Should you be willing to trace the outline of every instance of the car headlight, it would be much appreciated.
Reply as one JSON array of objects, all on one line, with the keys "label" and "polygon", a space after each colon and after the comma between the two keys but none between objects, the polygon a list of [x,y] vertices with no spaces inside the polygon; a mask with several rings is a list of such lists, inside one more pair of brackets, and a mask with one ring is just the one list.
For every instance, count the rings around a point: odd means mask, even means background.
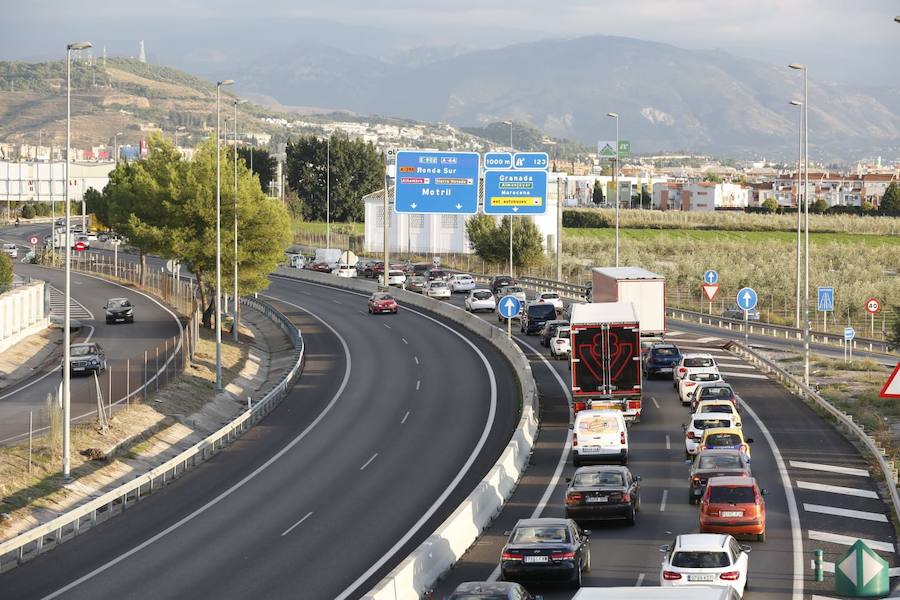
[{"label": "car headlight", "polygon": [[96,359],[91,359],[90,362],[91,365],[98,365],[99,363],[100,362]]},{"label": "car headlight", "polygon": [[131,316],[130,315],[132,314],[133,310],[132,308],[127,308],[129,309],[125,310],[123,314]]}]

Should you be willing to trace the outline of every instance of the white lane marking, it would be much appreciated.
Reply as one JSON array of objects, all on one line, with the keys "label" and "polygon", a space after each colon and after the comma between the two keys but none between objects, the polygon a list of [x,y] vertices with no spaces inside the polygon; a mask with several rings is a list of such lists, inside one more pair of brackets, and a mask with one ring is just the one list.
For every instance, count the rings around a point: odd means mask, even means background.
[{"label": "white lane marking", "polygon": [[793,567],[792,586],[792,600],[804,600],[804,563],[802,533],[797,502],[782,454],[769,430],[751,407],[744,402],[744,410],[754,421],[766,440],[772,451],[787,500],[789,518],[791,527]]},{"label": "white lane marking", "polygon": [[417,380],[416,385],[416,390],[418,391],[420,388],[421,380]]},{"label": "white lane marking", "polygon": [[854,544],[859,539],[872,549],[891,553],[895,552],[894,544],[889,542],[884,542],[852,536],[848,536],[811,530],[807,532],[809,539],[814,540],[849,546]]},{"label": "white lane marking", "polygon": [[414,356],[414,360],[417,365],[420,364],[419,361],[418,356]]},{"label": "white lane marking", "polygon": [[405,424],[406,420],[407,420],[410,414],[410,411],[407,411],[402,419],[400,423],[403,424]]},{"label": "white lane marking", "polygon": [[724,355],[732,356],[734,355],[725,350],[717,348],[710,348],[706,346],[697,346],[682,344],[678,344],[679,349],[684,350],[689,350],[696,353],[721,354]]},{"label": "white lane marking", "polygon": [[666,449],[669,450],[671,449],[670,435],[669,437],[668,433],[665,437],[666,445]]},{"label": "white lane marking", "polygon": [[656,398],[655,397],[651,397],[651,399],[654,405],[657,409],[660,409],[660,406]]},{"label": "white lane marking", "polygon": [[303,517],[298,521],[286,530],[281,534],[282,537],[288,534],[294,529],[300,525],[311,516],[314,512],[309,512]]},{"label": "white lane marking", "polygon": [[342,346],[346,359],[345,373],[339,388],[326,406],[312,422],[298,435],[274,455],[242,479],[208,502],[167,528],[101,566],[43,598],[43,600],[50,600],[66,593],[70,590],[104,572],[146,548],[194,519],[216,505],[255,478],[282,457],[307,436],[311,430],[317,426],[336,404],[349,382],[351,369],[351,355],[345,339],[329,324],[308,310],[296,304],[270,296],[269,297],[305,312],[320,322],[338,338]]},{"label": "white lane marking", "polygon": [[813,470],[865,477],[869,477],[869,473],[867,470],[855,468],[817,463],[813,463],[802,461],[798,461],[790,460],[790,466],[796,468]]},{"label": "white lane marking", "polygon": [[710,336],[711,337],[707,337],[696,339],[696,343],[703,344],[707,344],[711,342],[717,341],[721,341],[723,339],[718,337]]},{"label": "white lane marking", "polygon": [[887,517],[881,513],[854,510],[815,504],[804,503],[803,506],[806,511],[857,519],[880,522],[888,522]]},{"label": "white lane marking", "polygon": [[720,361],[719,360],[718,365],[720,369],[723,367],[729,369],[757,370],[755,366],[742,363],[728,363]]},{"label": "white lane marking", "polygon": [[383,323],[384,327],[388,329],[391,329],[391,326],[389,324],[385,323]]},{"label": "white lane marking", "polygon": [[801,489],[805,489],[830,493],[842,494],[859,497],[878,499],[878,495],[875,491],[838,486],[801,481],[797,481],[797,487]]},{"label": "white lane marking", "polygon": [[766,375],[755,374],[745,373],[729,372],[720,370],[720,374],[724,376],[734,377],[739,378],[764,379],[769,379]]},{"label": "white lane marking", "polygon": [[638,576],[634,587],[641,587],[645,577],[645,573],[640,573]]},{"label": "white lane marking", "polygon": [[368,314],[360,310],[357,311],[357,312],[362,315],[365,315]]},{"label": "white lane marking", "polygon": [[371,462],[378,456],[377,452],[373,454],[371,458],[366,461],[360,468],[359,471],[365,470],[365,468],[371,464]]},{"label": "white lane marking", "polygon": [[338,300],[334,299],[332,299],[332,302],[339,305],[340,305],[344,304]]},{"label": "white lane marking", "polygon": [[668,490],[666,489],[667,490],[663,490],[662,499],[660,505],[660,512],[664,512],[666,508],[667,499],[668,495]]},{"label": "white lane marking", "polygon": [[675,337],[680,336],[685,334],[686,332],[674,330],[670,331],[665,332],[664,337]]},{"label": "white lane marking", "polygon": [[406,338],[401,338],[402,342],[407,345],[408,345],[408,340],[407,342]]}]

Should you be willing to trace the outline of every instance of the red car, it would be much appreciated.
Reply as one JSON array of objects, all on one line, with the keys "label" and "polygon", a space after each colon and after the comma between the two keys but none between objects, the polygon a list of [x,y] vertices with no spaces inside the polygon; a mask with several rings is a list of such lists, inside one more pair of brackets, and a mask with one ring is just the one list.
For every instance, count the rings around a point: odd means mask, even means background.
[{"label": "red car", "polygon": [[315,262],[310,265],[310,269],[317,272],[330,273],[332,272],[332,266],[324,262]]},{"label": "red car", "polygon": [[372,294],[368,301],[368,312],[371,314],[384,313],[386,312],[396,314],[398,311],[398,305],[395,299],[390,294],[379,292]]},{"label": "red car", "polygon": [[706,489],[701,501],[700,518],[700,533],[724,533],[734,535],[746,534],[755,535],[758,541],[766,541],[766,511],[763,496],[766,492],[758,487],[756,480],[752,477],[724,476],[708,478]]}]

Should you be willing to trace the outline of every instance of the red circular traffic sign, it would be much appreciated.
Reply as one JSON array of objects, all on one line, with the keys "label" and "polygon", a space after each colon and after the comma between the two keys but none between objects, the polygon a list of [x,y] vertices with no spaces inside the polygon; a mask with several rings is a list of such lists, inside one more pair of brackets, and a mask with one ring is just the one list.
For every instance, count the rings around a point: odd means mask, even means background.
[{"label": "red circular traffic sign", "polygon": [[37,236],[31,236],[29,239],[29,241],[31,245],[35,245],[38,244],[39,240]]},{"label": "red circular traffic sign", "polygon": [[874,314],[880,311],[881,307],[880,301],[875,298],[869,298],[866,302],[866,309],[870,314]]},{"label": "red circular traffic sign", "polygon": [[86,244],[82,241],[77,241],[74,246],[75,251],[84,251],[86,248]]}]

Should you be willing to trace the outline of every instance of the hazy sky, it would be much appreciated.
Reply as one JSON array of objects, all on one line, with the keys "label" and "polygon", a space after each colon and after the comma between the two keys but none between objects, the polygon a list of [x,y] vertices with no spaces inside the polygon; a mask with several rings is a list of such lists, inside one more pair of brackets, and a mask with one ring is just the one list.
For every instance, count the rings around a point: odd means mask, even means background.
[{"label": "hazy sky", "polygon": [[900,25],[892,20],[900,11],[900,0],[632,0],[626,3],[619,0],[458,0],[440,3],[408,0],[272,0],[254,3],[243,0],[159,0],[135,2],[96,0],[87,3],[62,0],[28,0],[5,14],[6,27],[0,42],[0,60],[41,59],[60,55],[65,42],[90,36],[98,50],[105,44],[111,54],[137,54],[137,40],[145,39],[150,55],[167,64],[209,71],[238,52],[239,56],[260,55],[301,40],[331,43],[351,51],[386,57],[400,49],[425,45],[482,48],[556,37],[572,37],[597,33],[640,38],[690,48],[720,49],[778,64],[794,61],[808,62],[812,77],[839,82],[873,85],[896,82],[900,74]]}]

